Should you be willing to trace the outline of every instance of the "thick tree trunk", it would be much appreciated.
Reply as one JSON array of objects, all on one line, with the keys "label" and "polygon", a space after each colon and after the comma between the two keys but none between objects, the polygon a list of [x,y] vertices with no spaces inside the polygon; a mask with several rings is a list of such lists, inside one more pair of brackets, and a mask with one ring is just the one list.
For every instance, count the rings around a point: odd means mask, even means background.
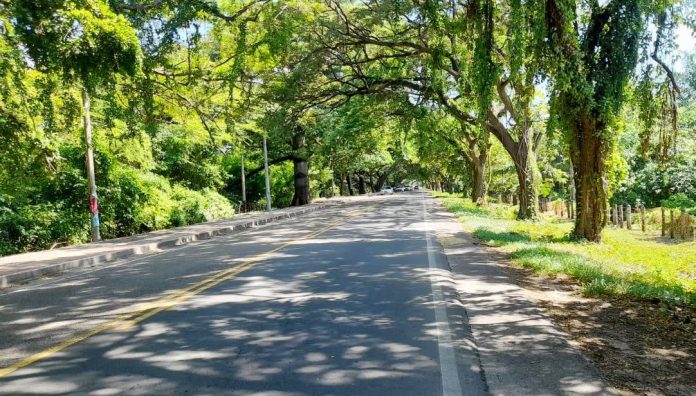
[{"label": "thick tree trunk", "polygon": [[473,161],[471,161],[472,175],[473,184],[472,189],[471,200],[478,205],[485,205],[488,191],[488,184],[485,176],[487,153],[481,155]]},{"label": "thick tree trunk", "polygon": [[536,170],[535,155],[523,141],[519,145],[520,149],[516,158],[512,158],[515,165],[519,185],[518,196],[518,208],[517,219],[522,220],[535,219],[537,216],[538,190],[535,181],[535,174]]},{"label": "thick tree trunk", "polygon": [[352,184],[350,175],[346,175],[346,179],[349,195],[352,196],[354,195],[354,192]]},{"label": "thick tree trunk", "polygon": [[578,119],[577,130],[573,131],[573,135],[570,146],[570,152],[574,167],[574,172],[576,192],[576,216],[575,227],[573,231],[574,236],[598,243],[601,239],[601,232],[606,224],[607,217],[606,168],[605,160],[608,149],[606,141],[598,136],[600,128],[587,112],[582,112]]},{"label": "thick tree trunk", "polygon": [[294,167],[294,195],[291,206],[302,206],[310,203],[310,195],[308,162],[303,159],[296,159],[293,161]]},{"label": "thick tree trunk", "polygon": [[310,190],[309,173],[306,149],[306,135],[303,128],[297,128],[293,137],[292,143],[294,154],[293,160],[294,168],[294,195],[291,206],[302,206],[310,203]]},{"label": "thick tree trunk", "polygon": [[375,192],[379,192],[382,188],[387,180],[388,174],[389,173],[385,173],[381,175],[380,175],[377,180],[375,186]]},{"label": "thick tree trunk", "polygon": [[[492,111],[487,114],[489,130],[500,142],[512,160],[515,167],[519,185],[517,192],[518,213],[517,218],[521,220],[537,218],[538,191],[534,180],[537,172],[536,163],[536,150],[539,142],[537,137],[533,135],[528,117],[522,117],[522,123],[517,127],[521,129],[519,137],[516,141],[506,126],[502,124],[498,118]],[[512,109],[512,103],[502,87],[499,92],[501,98],[508,102],[508,107]]]},{"label": "thick tree trunk", "polygon": [[335,174],[332,170],[331,172],[330,188],[330,192],[329,197],[334,197],[335,195]]},{"label": "thick tree trunk", "polygon": [[339,188],[339,193],[341,196],[345,196],[344,175],[340,175],[339,178],[339,183],[340,181]]},{"label": "thick tree trunk", "polygon": [[358,191],[360,195],[365,194],[366,194],[366,189],[364,177],[360,174],[357,174],[358,180]]}]

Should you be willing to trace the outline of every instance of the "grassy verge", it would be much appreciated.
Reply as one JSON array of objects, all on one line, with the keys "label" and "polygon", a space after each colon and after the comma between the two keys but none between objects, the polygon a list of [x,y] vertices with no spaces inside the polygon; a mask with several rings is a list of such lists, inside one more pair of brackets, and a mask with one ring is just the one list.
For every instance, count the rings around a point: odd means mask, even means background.
[{"label": "grassy verge", "polygon": [[574,241],[568,238],[572,225],[568,220],[551,217],[542,217],[538,222],[514,221],[515,207],[493,204],[486,208],[477,207],[467,199],[445,194],[436,194],[443,202],[447,209],[455,214],[466,230],[484,243],[495,246],[507,252],[515,263],[545,275],[567,274],[581,283],[586,293],[592,295],[626,295],[640,298],[657,299],[671,304],[696,306],[696,242],[677,243],[661,238],[658,234],[609,228],[604,231],[602,244],[593,244]]}]

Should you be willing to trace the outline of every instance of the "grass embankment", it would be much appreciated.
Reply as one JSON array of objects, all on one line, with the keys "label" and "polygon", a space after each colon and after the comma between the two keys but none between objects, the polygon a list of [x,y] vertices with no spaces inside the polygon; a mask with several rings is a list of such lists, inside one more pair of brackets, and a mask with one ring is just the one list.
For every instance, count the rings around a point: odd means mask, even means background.
[{"label": "grass embankment", "polygon": [[671,304],[696,306],[696,242],[673,242],[654,233],[608,228],[603,232],[603,243],[596,244],[573,241],[568,236],[572,228],[572,222],[557,217],[543,216],[536,222],[514,220],[516,208],[506,205],[491,204],[487,207],[478,207],[466,199],[447,194],[436,194],[444,203],[448,210],[455,214],[466,230],[484,243],[498,247],[509,254],[514,263],[531,269],[540,274],[553,275],[562,273],[571,276],[582,284],[585,292],[590,295],[624,295],[649,299],[657,299]]}]

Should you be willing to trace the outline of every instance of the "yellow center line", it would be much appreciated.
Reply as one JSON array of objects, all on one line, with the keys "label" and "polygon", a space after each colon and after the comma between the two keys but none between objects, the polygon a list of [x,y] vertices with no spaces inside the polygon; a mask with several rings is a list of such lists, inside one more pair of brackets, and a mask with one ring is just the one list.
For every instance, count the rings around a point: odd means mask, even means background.
[{"label": "yellow center line", "polygon": [[127,330],[134,325],[184,302],[198,294],[234,277],[239,274],[253,267],[273,254],[285,248],[315,237],[324,233],[348,221],[352,218],[364,213],[369,209],[361,209],[349,213],[343,218],[330,224],[319,230],[284,244],[276,248],[253,257],[236,266],[219,272],[214,275],[188,287],[169,293],[160,298],[133,311],[126,313],[83,333],[28,357],[6,368],[0,370],[0,378],[6,377],[18,370],[50,357],[55,354],[67,348],[108,330]]}]

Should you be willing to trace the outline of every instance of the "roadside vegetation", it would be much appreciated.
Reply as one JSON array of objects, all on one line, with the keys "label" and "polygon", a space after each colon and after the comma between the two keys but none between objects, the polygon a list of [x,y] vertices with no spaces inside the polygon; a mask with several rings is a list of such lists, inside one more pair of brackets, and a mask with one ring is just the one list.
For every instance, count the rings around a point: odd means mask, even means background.
[{"label": "roadside vegetation", "polygon": [[584,292],[590,295],[624,295],[644,299],[656,299],[674,305],[689,305],[696,308],[696,242],[673,242],[655,232],[644,234],[639,231],[631,231],[609,227],[603,231],[603,242],[598,244],[575,240],[569,237],[573,222],[551,215],[542,214],[537,221],[515,221],[515,208],[508,205],[491,203],[488,207],[479,207],[467,200],[452,194],[438,193],[447,209],[456,215],[466,231],[470,232],[482,243],[496,247],[507,253],[514,263],[530,269],[539,274],[548,275],[566,274],[578,281],[582,286]]},{"label": "roadside vegetation", "polygon": [[[266,208],[268,183],[271,207],[308,204],[315,198],[369,193],[415,180],[434,189],[460,193],[481,205],[494,198],[517,205],[516,219],[527,220],[540,216],[539,200],[565,201],[574,214],[573,236],[600,243],[610,205],[649,209],[663,206],[696,211],[696,56],[690,35],[696,27],[694,1],[506,1],[496,2],[300,0],[257,1],[167,0],[133,2],[129,0],[0,1],[0,255],[96,240],[127,235],[229,216],[236,212]],[[265,162],[271,170],[266,184]]]}]

